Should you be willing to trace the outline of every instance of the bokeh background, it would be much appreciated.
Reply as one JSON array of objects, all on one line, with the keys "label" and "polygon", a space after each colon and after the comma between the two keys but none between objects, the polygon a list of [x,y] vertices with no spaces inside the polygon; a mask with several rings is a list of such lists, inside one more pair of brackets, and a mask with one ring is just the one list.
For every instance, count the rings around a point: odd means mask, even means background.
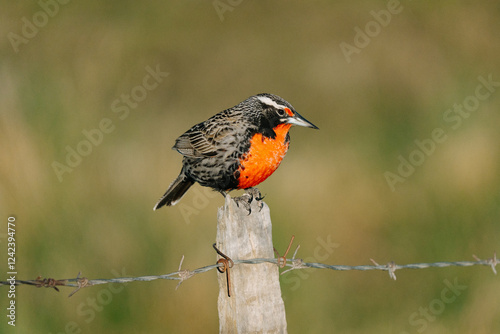
[{"label": "bokeh background", "polygon": [[[303,116],[320,127],[320,131],[293,127],[291,148],[279,170],[259,187],[272,211],[274,247],[283,251],[293,233],[301,247],[297,256],[313,262],[352,265],[393,262],[403,263],[473,260],[472,254],[487,259],[500,249],[500,86],[489,87],[494,91],[465,118],[448,109],[474,99],[480,76],[500,83],[500,7],[497,1],[443,1],[437,2],[401,1],[389,20],[377,25],[373,14],[393,7],[394,1],[320,1],[316,2],[178,1],[93,1],[60,3],[45,1],[3,1],[0,16],[0,144],[1,272],[5,277],[7,217],[17,217],[17,279],[73,278],[80,272],[89,279],[163,274],[175,271],[183,254],[183,268],[195,269],[215,262],[216,209],[223,204],[223,198],[196,185],[177,206],[152,212],[153,205],[180,171],[181,156],[170,149],[177,137],[194,124],[255,94],[268,91],[286,98]],[[399,271],[395,282],[384,272],[339,272],[315,270],[290,273],[281,277],[289,333],[490,333],[500,332],[500,281],[487,266]],[[218,331],[216,271],[192,277],[175,290],[176,280],[89,287],[68,298],[71,289],[61,288],[62,292],[25,286],[17,287],[17,327],[6,325],[7,289],[0,287],[1,333],[213,333]],[[84,132],[98,128],[103,120],[111,128],[80,161],[73,157],[71,170],[57,176],[53,163],[67,165],[68,148],[86,150]],[[402,160],[411,156],[420,164],[391,189],[385,173],[397,173]],[[430,139],[435,128],[441,128],[447,138],[422,159],[415,141]],[[168,72],[152,90],[140,90],[149,69]],[[346,57],[340,45],[363,46]],[[368,25],[372,37],[355,39],[358,29],[365,31]],[[127,105],[123,96],[133,93],[141,98]],[[461,288],[451,293],[445,282],[457,283]]]}]

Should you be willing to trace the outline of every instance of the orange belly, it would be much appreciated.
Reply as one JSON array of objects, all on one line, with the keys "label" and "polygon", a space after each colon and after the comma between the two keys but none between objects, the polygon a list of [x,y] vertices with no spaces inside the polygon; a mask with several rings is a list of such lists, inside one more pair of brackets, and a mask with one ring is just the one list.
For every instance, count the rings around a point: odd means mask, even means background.
[{"label": "orange belly", "polygon": [[276,134],[275,139],[265,137],[259,133],[255,134],[251,140],[250,150],[245,154],[240,162],[238,184],[238,189],[244,189],[256,186],[269,177],[279,166],[287,151],[290,143],[286,141],[286,137],[292,124],[279,124],[274,130]]}]

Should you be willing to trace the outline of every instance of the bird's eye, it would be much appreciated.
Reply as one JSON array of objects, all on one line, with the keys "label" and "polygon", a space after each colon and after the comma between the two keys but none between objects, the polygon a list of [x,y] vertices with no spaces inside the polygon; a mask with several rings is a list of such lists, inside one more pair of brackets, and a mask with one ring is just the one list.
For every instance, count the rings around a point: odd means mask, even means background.
[{"label": "bird's eye", "polygon": [[285,115],[285,110],[283,109],[277,109],[277,112],[280,117],[286,116]]}]

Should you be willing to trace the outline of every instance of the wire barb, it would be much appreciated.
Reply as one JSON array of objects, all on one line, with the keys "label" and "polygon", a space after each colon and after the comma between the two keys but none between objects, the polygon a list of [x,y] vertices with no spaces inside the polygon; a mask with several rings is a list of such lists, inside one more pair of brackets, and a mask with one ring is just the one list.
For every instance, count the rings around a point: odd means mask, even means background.
[{"label": "wire barb", "polygon": [[380,267],[381,270],[387,270],[389,274],[390,278],[391,278],[394,280],[398,279],[397,278],[395,274],[395,272],[398,268],[394,261],[392,261],[388,263],[385,265],[379,265],[374,259],[370,259],[372,263],[374,263],[375,266]]},{"label": "wire barb", "polygon": [[182,262],[184,262],[184,255],[182,255],[181,261],[179,264],[179,275],[180,279],[179,282],[175,288],[175,290],[179,289],[179,287],[182,283],[183,282],[189,278],[193,277],[194,275],[194,273],[188,269],[184,270],[181,270],[182,266]]},{"label": "wire barb", "polygon": [[77,292],[82,288],[92,285],[93,284],[89,284],[89,280],[85,277],[80,278],[81,274],[81,271],[77,274],[76,281],[78,285],[76,289],[71,292],[68,296],[68,298],[75,294]]},{"label": "wire barb", "polygon": [[38,276],[35,281],[35,286],[38,287],[54,288],[58,293],[59,291],[60,290],[56,287],[58,286],[62,286],[66,285],[66,284],[65,280],[58,280],[51,278],[43,278],[42,280],[42,276]]},{"label": "wire barb", "polygon": [[[489,264],[490,265],[492,270],[495,275],[497,274],[496,267],[496,266],[499,262],[497,258],[496,252],[494,252],[494,254],[493,258],[492,258],[485,260],[487,264]],[[475,255],[473,255],[474,259],[479,262],[485,262],[479,258]]]},{"label": "wire barb", "polygon": [[293,255],[292,260],[291,268],[284,271],[280,274],[282,275],[290,271],[297,269],[303,269],[308,268],[304,263],[302,259],[295,259],[297,253],[300,247],[300,245],[298,245]]},{"label": "wire barb", "polygon": [[[216,247],[216,242],[215,244],[214,242],[213,247],[219,255],[223,257],[223,259],[219,259],[217,262],[217,270],[221,273],[226,273],[227,287],[228,293],[228,297],[231,297],[231,293],[230,274],[230,270],[228,270],[234,266],[234,262],[227,256],[223,253]],[[222,268],[218,265],[223,264]]]},{"label": "wire barb", "polygon": [[295,237],[293,234],[292,236],[287,249],[284,255],[282,256],[280,256],[278,251],[273,247],[273,249],[277,257],[277,264],[279,268],[284,268],[286,265],[287,261],[286,257],[290,249]]}]

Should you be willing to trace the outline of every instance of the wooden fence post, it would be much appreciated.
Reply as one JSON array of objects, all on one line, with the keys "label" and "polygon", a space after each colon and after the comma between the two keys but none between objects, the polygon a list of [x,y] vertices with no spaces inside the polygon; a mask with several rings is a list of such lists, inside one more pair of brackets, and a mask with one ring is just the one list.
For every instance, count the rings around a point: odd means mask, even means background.
[{"label": "wooden fence post", "polygon": [[[228,297],[228,292],[225,274],[218,274],[219,290],[218,305],[220,333],[287,333],[284,303],[281,296],[278,265],[269,263],[259,264],[236,264],[230,270],[231,297]],[[251,204],[251,215],[244,207],[239,207],[229,195],[225,199],[224,207],[219,208],[216,243],[219,250],[233,260],[260,258],[273,258],[272,229],[269,208],[264,202],[261,211],[255,199]]]}]

